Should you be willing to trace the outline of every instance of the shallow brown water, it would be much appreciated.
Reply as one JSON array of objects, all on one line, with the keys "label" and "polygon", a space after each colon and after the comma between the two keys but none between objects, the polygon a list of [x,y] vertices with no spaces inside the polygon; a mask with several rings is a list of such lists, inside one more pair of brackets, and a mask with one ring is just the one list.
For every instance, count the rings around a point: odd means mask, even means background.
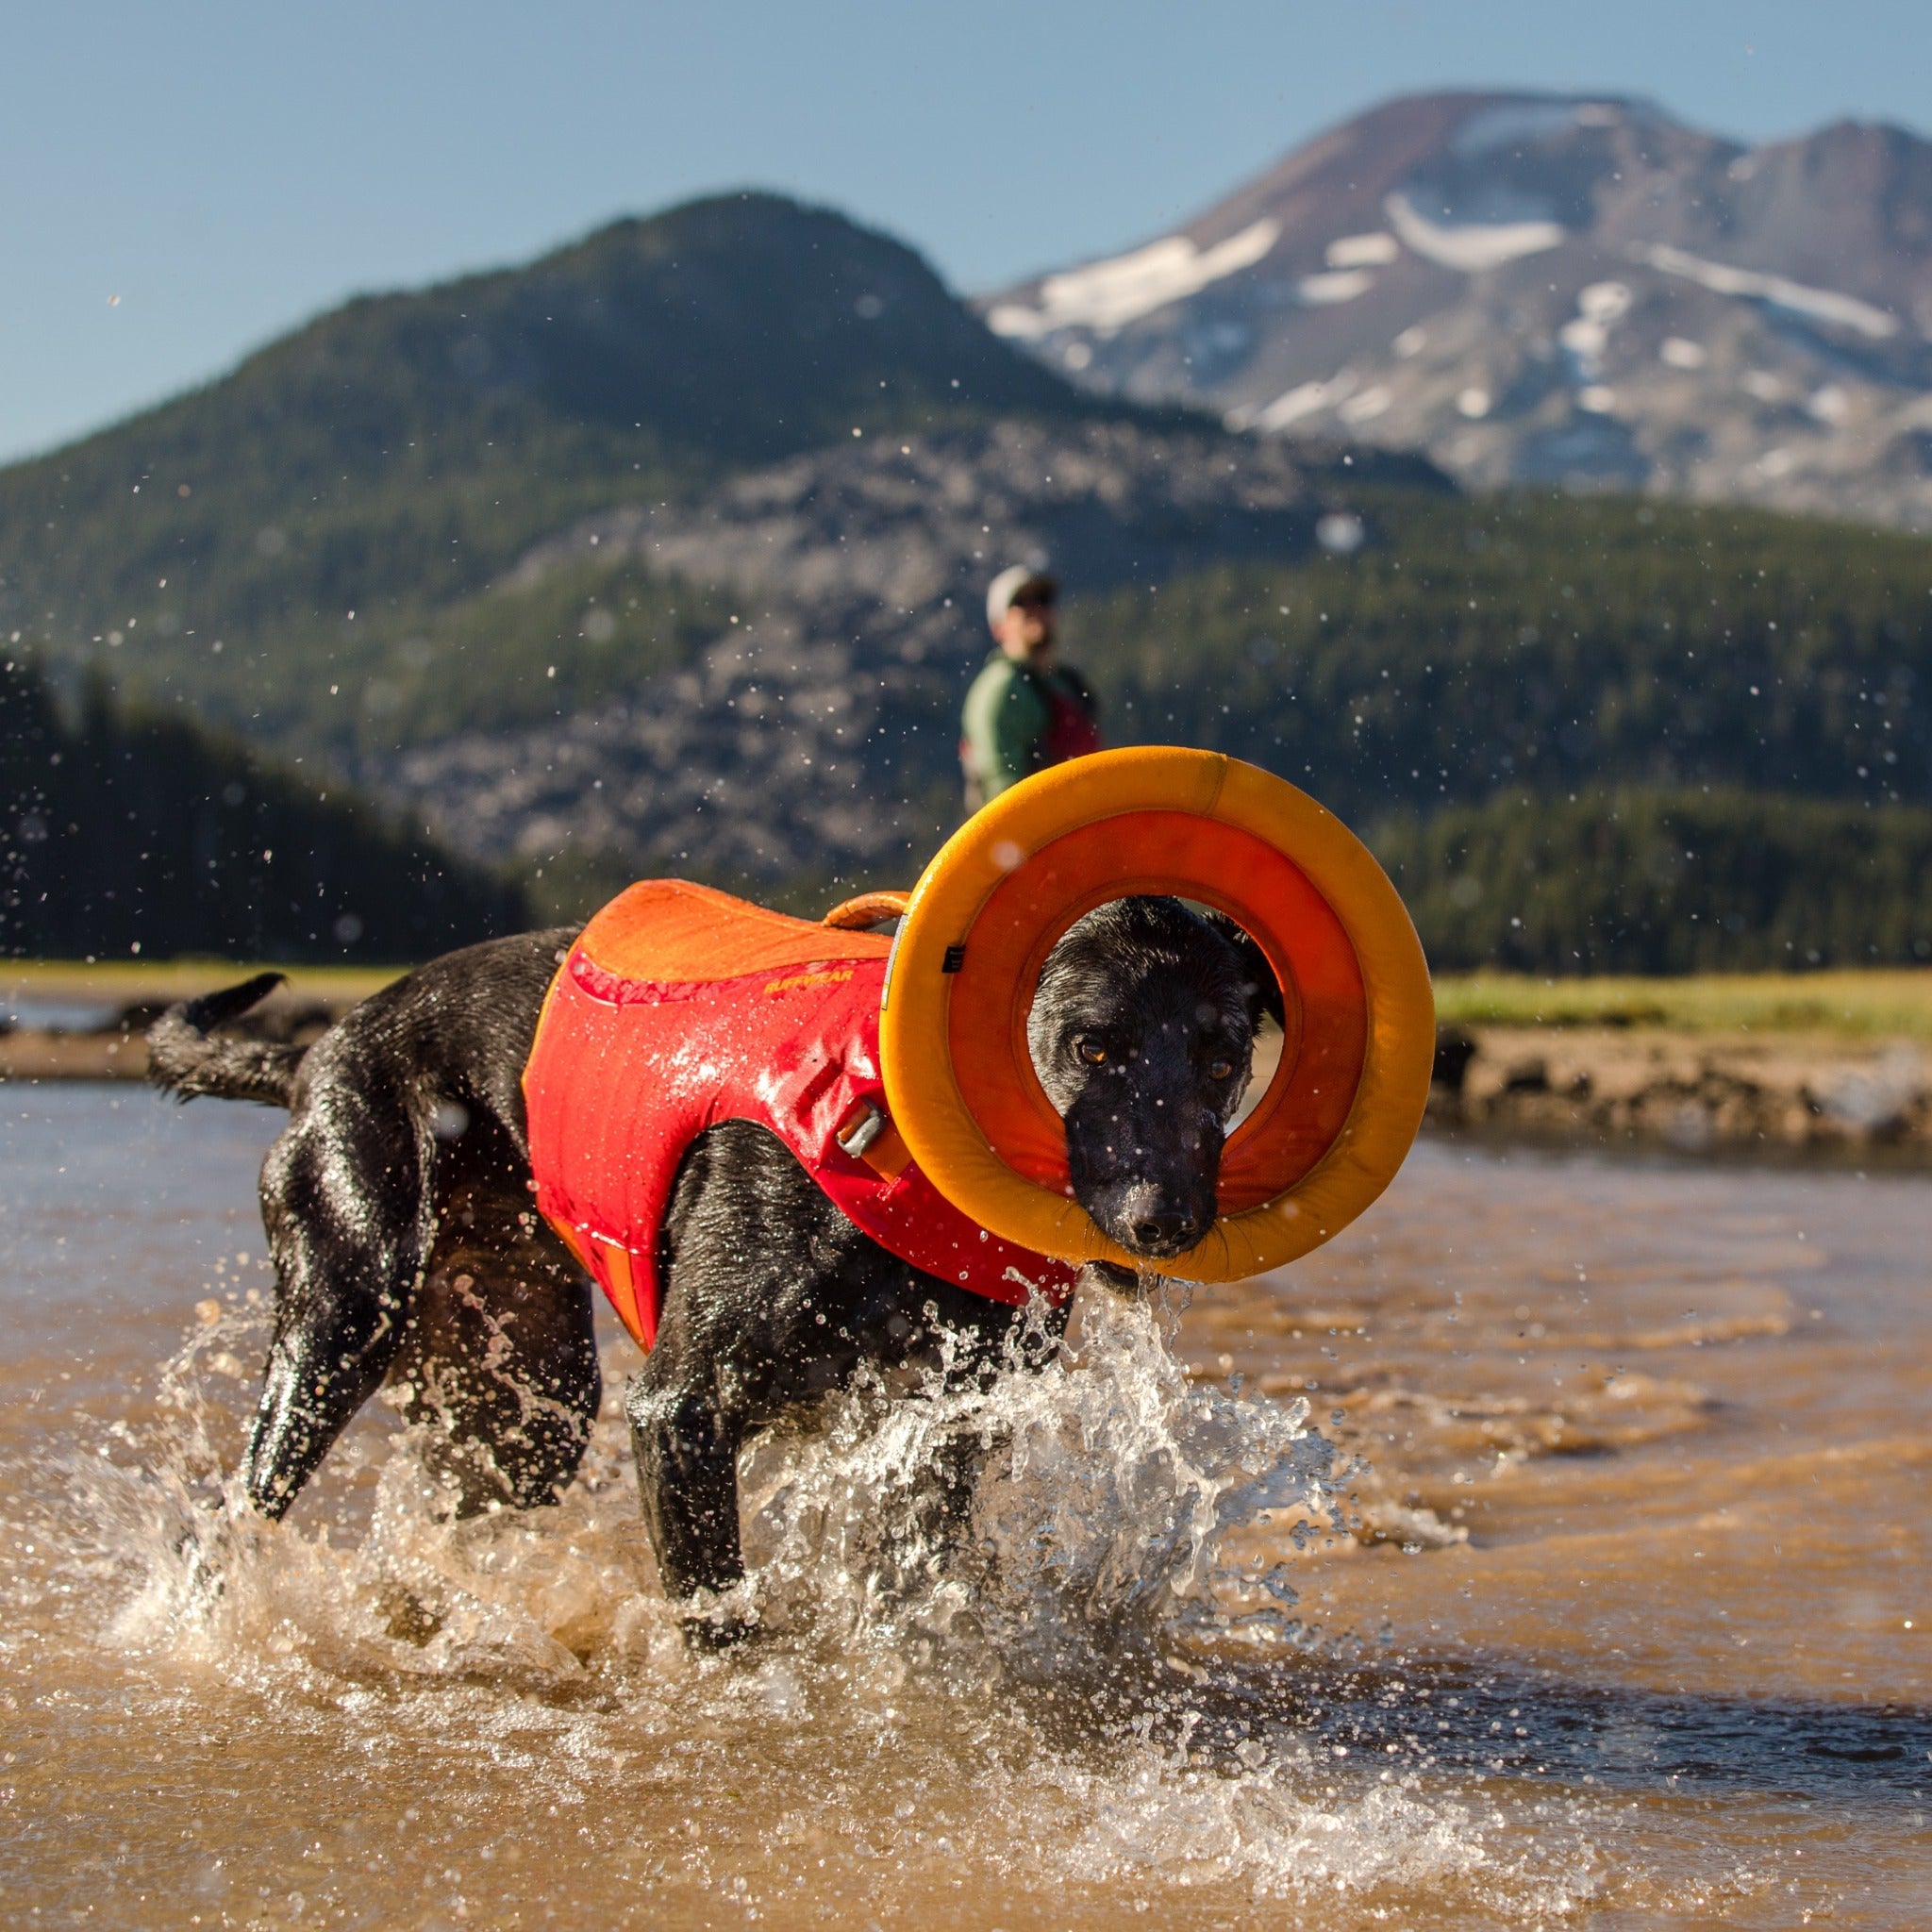
[{"label": "shallow brown water", "polygon": [[[747,1472],[762,1636],[738,1658],[692,1661],[671,1631],[640,1533],[613,1399],[629,1344],[608,1336],[612,1399],[586,1475],[558,1510],[450,1526],[389,1411],[367,1414],[280,1531],[224,1513],[224,1484],[254,1391],[265,1284],[251,1174],[275,1117],[238,1107],[175,1109],[125,1089],[0,1087],[0,1892],[10,1923],[127,1925],[813,1924],[1314,1926],[1924,1925],[1932,1895],[1932,1566],[1925,1550],[1932,1180],[1609,1162],[1424,1143],[1383,1204],[1332,1248],[1275,1279],[1172,1296],[1177,1372],[1157,1321],[1097,1306],[1070,1371],[1004,1388],[978,1409],[902,1404],[884,1435],[759,1450]],[[976,1428],[1001,1441],[977,1506],[983,1555],[937,1578],[889,1527],[935,1427]]]}]

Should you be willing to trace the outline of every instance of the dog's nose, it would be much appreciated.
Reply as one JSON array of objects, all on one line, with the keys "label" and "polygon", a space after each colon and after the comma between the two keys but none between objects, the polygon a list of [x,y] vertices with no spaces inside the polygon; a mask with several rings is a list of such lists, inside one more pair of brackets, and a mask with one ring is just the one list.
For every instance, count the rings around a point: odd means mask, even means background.
[{"label": "dog's nose", "polygon": [[1151,1252],[1176,1252],[1191,1242],[1198,1230],[1197,1217],[1187,1212],[1145,1213],[1133,1221],[1132,1228],[1137,1245]]}]

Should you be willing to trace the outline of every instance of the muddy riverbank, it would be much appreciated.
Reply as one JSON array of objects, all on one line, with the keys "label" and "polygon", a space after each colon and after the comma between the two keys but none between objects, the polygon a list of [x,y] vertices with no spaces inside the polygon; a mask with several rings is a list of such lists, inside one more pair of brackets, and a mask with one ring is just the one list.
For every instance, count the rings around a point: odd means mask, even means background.
[{"label": "muddy riverbank", "polygon": [[[1552,1024],[1450,1018],[1441,1026],[1430,1119],[1439,1125],[1602,1145],[1633,1142],[1686,1151],[1888,1151],[1892,1159],[1932,1158],[1932,1048],[1922,975],[1869,974],[1674,982],[1570,982],[1553,990],[1450,980],[1438,990],[1450,1016],[1501,1007],[1506,1014],[1533,997],[1548,1005]],[[122,962],[101,967],[19,967],[0,984],[0,1081],[142,1080],[147,1069],[142,1031],[168,1002],[237,980],[257,969],[189,961],[146,967]],[[393,971],[300,968],[236,1029],[270,1041],[309,1041],[393,975]]]},{"label": "muddy riverbank", "polygon": [[[237,982],[264,968],[187,960],[144,967],[127,962],[100,965],[18,964],[0,975],[0,1081],[80,1080],[142,1080],[146,1074],[145,1029],[170,1003]],[[278,1041],[310,1041],[401,969],[291,969],[288,979],[234,1029],[249,1037]]]},{"label": "muddy riverbank", "polygon": [[1440,1124],[1474,1126],[1591,1142],[1651,1141],[1683,1151],[1884,1148],[1932,1157],[1932,1053],[1909,1038],[1854,1040],[1827,1032],[1725,1032],[1635,1026],[1449,1026],[1441,1027],[1429,1116]]}]

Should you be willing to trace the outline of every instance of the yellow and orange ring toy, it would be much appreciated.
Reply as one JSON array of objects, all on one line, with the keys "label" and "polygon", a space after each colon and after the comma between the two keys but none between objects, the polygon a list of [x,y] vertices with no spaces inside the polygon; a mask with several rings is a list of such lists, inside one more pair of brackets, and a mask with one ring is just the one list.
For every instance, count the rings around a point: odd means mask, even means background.
[{"label": "yellow and orange ring toy", "polygon": [[1035,1075],[1026,1041],[1027,1016],[1047,953],[1074,923],[1102,903],[1135,894],[1171,894],[1224,911],[1261,945],[1285,992],[1285,1049],[1267,1091],[1224,1148],[1216,1221],[1202,1241],[1162,1271],[1207,1282],[1236,1279],[1285,1264],[1312,1250],[1362,1212],[1387,1187],[1412,1144],[1426,1100],[1434,1050],[1433,998],[1423,952],[1402,901],[1371,854],[1335,816],[1288,782],[1234,758],[1178,747],[1140,747],[1094,754],[1024,779],[980,810],[941,848],[911,893],[888,971],[880,1033],[882,1072],[892,1119],[916,1162],[955,1205],[998,1237],[1058,1257],[1141,1266],[1141,1258],[1114,1243],[1072,1197],[1063,1125]]}]

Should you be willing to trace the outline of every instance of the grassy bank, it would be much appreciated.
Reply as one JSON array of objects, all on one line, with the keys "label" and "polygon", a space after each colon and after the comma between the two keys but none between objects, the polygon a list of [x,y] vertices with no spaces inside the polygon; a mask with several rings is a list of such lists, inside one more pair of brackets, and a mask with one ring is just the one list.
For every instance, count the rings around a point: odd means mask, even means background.
[{"label": "grassy bank", "polygon": [[[1503,974],[1442,974],[1434,982],[1440,1019],[1473,1025],[1658,1027],[1690,1032],[1824,1032],[1855,1039],[1902,1037],[1932,1041],[1932,968],[1655,977],[1541,978]],[[196,958],[156,962],[118,959],[99,962],[0,960],[0,998],[115,1006],[180,999],[270,969],[255,964]],[[288,969],[291,994],[341,1008],[361,999],[409,969],[395,967],[295,966]]]},{"label": "grassy bank", "polygon": [[1810,1032],[1864,1040],[1897,1037],[1932,1041],[1932,970],[1831,970],[1803,974],[1717,974],[1673,977],[1543,978],[1488,973],[1442,975],[1435,981],[1439,1019],[1467,1024],[1569,1027],[1602,1025],[1660,1027],[1698,1033]]},{"label": "grassy bank", "polygon": [[360,1000],[408,971],[408,966],[335,966],[234,963],[218,959],[186,958],[148,963],[134,958],[95,962],[0,959],[0,999],[113,1007],[170,1002],[235,983],[261,971],[286,972],[292,994],[341,1008]]}]

